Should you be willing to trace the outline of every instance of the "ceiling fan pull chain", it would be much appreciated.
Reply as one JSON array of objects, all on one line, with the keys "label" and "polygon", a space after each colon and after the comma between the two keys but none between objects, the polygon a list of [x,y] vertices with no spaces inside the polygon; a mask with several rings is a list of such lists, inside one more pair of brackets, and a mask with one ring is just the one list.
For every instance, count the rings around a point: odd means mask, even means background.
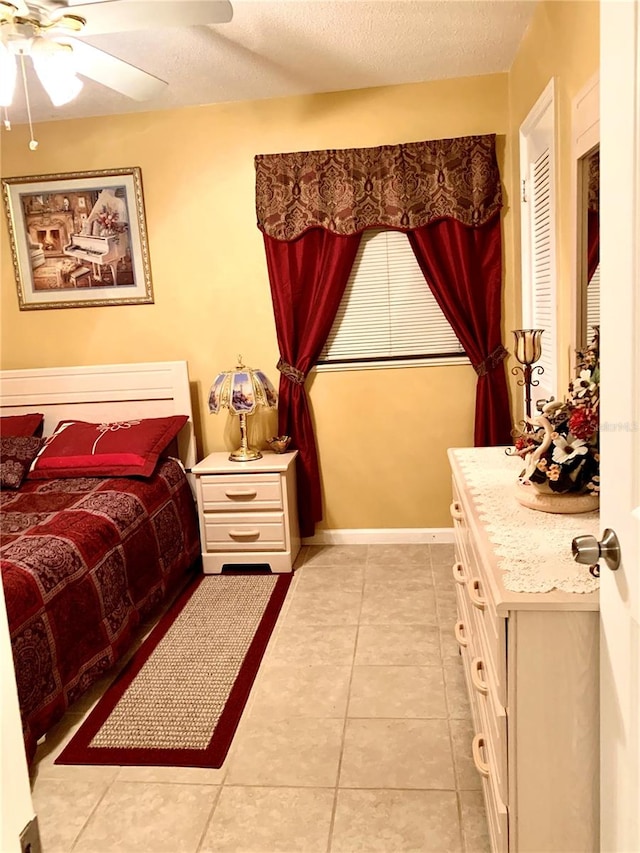
[{"label": "ceiling fan pull chain", "polygon": [[24,54],[21,50],[19,53],[26,104],[28,119],[30,134],[30,138],[29,147],[32,152],[38,149],[38,143],[34,138],[31,113],[25,68],[24,59]]}]

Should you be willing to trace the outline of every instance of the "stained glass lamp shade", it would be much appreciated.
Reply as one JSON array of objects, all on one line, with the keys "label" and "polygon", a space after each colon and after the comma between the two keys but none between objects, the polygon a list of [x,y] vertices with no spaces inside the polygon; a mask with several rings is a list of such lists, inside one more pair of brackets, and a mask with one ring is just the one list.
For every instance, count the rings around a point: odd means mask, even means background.
[{"label": "stained glass lamp shade", "polygon": [[259,451],[248,446],[246,418],[260,406],[274,409],[277,405],[277,393],[273,385],[263,372],[244,365],[240,356],[235,369],[219,373],[212,384],[209,395],[209,411],[217,415],[221,410],[226,408],[239,417],[241,437],[241,446],[229,455],[229,460],[243,462],[259,459],[262,455]]}]

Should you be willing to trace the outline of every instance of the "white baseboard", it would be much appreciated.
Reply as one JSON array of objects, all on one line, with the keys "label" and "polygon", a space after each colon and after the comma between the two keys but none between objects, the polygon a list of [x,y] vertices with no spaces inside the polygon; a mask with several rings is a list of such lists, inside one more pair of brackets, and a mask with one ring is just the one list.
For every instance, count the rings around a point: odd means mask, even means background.
[{"label": "white baseboard", "polygon": [[390,528],[388,529],[328,529],[318,530],[313,537],[309,537],[302,540],[303,545],[328,545],[383,544],[417,544],[454,543],[454,528]]}]

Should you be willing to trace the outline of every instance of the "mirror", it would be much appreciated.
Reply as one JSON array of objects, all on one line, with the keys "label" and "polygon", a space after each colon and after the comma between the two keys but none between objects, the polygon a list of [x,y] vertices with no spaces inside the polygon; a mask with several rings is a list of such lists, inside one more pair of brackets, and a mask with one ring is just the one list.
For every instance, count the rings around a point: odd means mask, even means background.
[{"label": "mirror", "polygon": [[579,190],[578,201],[579,231],[581,238],[578,245],[579,257],[578,271],[579,275],[579,311],[578,342],[581,347],[585,345],[593,338],[593,327],[599,325],[600,305],[599,218],[599,145],[594,149],[578,160],[578,182]]},{"label": "mirror", "polygon": [[574,174],[572,178],[576,217],[575,222],[575,306],[574,345],[581,350],[593,337],[593,326],[599,325],[600,305],[599,224],[599,80],[596,74],[573,99],[572,124]]}]

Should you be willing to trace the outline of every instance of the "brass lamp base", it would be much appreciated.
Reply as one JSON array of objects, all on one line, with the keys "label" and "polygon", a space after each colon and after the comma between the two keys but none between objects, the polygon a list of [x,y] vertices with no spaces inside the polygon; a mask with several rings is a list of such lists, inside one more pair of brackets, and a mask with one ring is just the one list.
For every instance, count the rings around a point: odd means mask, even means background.
[{"label": "brass lamp base", "polygon": [[242,462],[253,461],[262,458],[262,454],[258,451],[247,447],[247,448],[240,447],[229,456],[230,461]]},{"label": "brass lamp base", "polygon": [[249,447],[247,439],[246,414],[242,411],[239,416],[241,439],[241,444],[239,448],[230,454],[229,461],[244,462],[254,461],[262,457],[262,454],[258,451]]}]

